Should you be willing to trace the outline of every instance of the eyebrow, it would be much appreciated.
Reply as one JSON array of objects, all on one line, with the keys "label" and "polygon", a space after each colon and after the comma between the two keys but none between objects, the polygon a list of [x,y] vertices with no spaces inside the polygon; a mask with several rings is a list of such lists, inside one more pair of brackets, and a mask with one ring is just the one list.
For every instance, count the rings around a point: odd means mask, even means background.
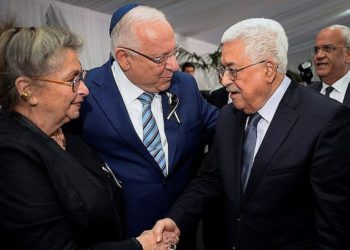
[{"label": "eyebrow", "polygon": [[73,70],[68,73],[65,78],[66,79],[74,79],[82,70],[82,68],[79,69],[81,70]]},{"label": "eyebrow", "polygon": [[313,47],[319,47],[330,46],[334,46],[335,48],[335,45],[331,44],[323,44],[321,45],[316,45]]},{"label": "eyebrow", "polygon": [[230,62],[225,65],[223,66],[228,67],[237,67],[237,64],[233,62]]}]

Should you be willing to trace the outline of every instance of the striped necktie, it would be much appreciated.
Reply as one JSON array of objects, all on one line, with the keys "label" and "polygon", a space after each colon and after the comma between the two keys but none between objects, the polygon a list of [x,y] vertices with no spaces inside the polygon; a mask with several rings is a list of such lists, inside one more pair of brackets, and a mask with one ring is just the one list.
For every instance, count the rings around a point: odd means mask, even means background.
[{"label": "striped necktie", "polygon": [[154,94],[144,92],[144,93],[140,95],[137,99],[142,103],[142,113],[143,135],[143,142],[145,146],[150,153],[158,164],[165,177],[167,174],[165,155],[163,150],[160,136],[159,131],[151,110],[151,103],[153,99]]}]

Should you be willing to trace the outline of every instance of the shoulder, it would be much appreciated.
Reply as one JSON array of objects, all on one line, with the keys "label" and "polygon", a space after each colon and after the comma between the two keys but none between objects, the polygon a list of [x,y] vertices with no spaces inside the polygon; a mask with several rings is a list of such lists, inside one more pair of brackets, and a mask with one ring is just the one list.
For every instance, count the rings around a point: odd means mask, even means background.
[{"label": "shoulder", "polygon": [[174,72],[169,89],[166,91],[177,95],[182,98],[186,97],[191,98],[193,102],[193,98],[199,98],[201,94],[200,93],[197,83],[194,77],[188,74],[184,73],[180,71],[176,71],[178,72]]},{"label": "shoulder", "polygon": [[29,128],[25,126],[17,119],[15,114],[4,113],[0,112],[0,147],[13,147],[26,149],[33,148],[37,144],[37,140],[33,139],[33,132]]},{"label": "shoulder", "polygon": [[309,124],[314,124],[311,126],[320,127],[326,124],[330,121],[334,119],[335,116],[342,114],[350,117],[349,113],[350,109],[346,108],[346,106],[339,102],[325,96],[314,90],[304,86],[290,86],[282,100],[284,107],[288,107],[299,115],[301,121],[307,122]]},{"label": "shoulder", "polygon": [[113,76],[111,69],[111,65],[113,61],[111,57],[106,63],[98,67],[88,70],[86,79],[85,83],[89,88],[93,82],[96,84],[103,82],[106,78],[114,77]]},{"label": "shoulder", "polygon": [[309,85],[307,87],[314,90],[320,91],[322,87],[322,83],[320,81],[316,81],[314,82],[313,82]]},{"label": "shoulder", "polygon": [[171,81],[171,85],[180,85],[187,84],[189,88],[192,85],[197,87],[197,83],[194,77],[186,73],[184,73],[180,71],[177,71],[173,73],[173,76]]}]

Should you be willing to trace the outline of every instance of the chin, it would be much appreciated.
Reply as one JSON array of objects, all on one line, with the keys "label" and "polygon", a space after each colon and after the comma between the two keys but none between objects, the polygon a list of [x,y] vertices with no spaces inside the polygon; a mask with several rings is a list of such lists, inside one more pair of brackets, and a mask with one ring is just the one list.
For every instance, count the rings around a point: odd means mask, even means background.
[{"label": "chin", "polygon": [[80,113],[78,110],[77,112],[75,112],[72,114],[68,115],[68,117],[70,120],[77,119],[79,117]]},{"label": "chin", "polygon": [[170,81],[165,83],[163,84],[161,84],[160,87],[159,85],[157,89],[159,92],[166,91],[168,88],[169,90],[170,85]]}]

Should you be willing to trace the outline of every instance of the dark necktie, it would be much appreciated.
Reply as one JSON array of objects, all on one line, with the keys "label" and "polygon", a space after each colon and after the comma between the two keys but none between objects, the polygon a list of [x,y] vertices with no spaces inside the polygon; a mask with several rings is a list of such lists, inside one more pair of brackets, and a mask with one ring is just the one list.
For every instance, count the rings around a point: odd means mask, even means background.
[{"label": "dark necktie", "polygon": [[325,91],[325,95],[329,97],[330,93],[334,90],[334,88],[330,86],[326,88]]},{"label": "dark necktie", "polygon": [[241,177],[242,187],[242,191],[244,191],[246,187],[252,167],[253,161],[254,151],[256,143],[257,135],[257,125],[261,118],[261,117],[258,113],[254,113],[256,114],[251,115],[246,129],[245,132],[245,136],[243,148],[243,158],[242,173]]},{"label": "dark necktie", "polygon": [[144,93],[137,98],[143,104],[142,111],[143,135],[143,142],[145,146],[150,153],[158,164],[165,177],[167,174],[165,155],[162,146],[159,131],[151,110],[151,103],[153,99],[154,95],[149,93]]}]

